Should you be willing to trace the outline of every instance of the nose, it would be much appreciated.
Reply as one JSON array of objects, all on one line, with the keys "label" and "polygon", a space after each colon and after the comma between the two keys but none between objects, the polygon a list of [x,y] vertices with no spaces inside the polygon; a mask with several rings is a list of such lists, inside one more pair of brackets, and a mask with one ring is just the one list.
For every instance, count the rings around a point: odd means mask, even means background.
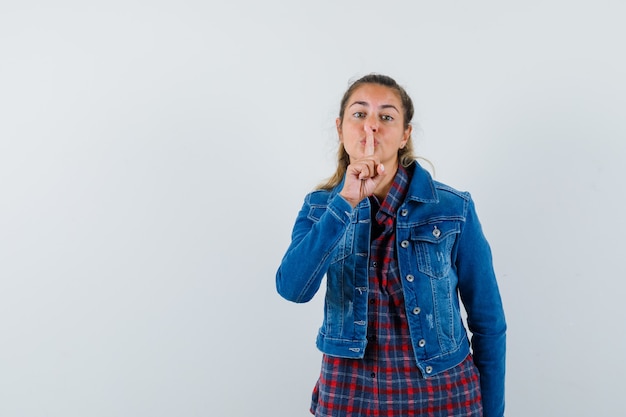
[{"label": "nose", "polygon": [[378,120],[376,117],[370,116],[367,121],[365,125],[366,129],[368,128],[375,132],[378,130],[379,124]]}]

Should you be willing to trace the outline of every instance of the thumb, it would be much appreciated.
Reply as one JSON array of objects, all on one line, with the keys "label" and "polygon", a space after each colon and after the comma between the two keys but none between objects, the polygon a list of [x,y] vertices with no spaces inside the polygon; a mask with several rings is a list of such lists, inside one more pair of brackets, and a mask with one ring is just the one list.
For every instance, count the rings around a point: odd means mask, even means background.
[{"label": "thumb", "polygon": [[383,164],[382,163],[377,166],[377,171],[379,175],[385,175],[385,168]]},{"label": "thumb", "polygon": [[384,165],[381,162],[376,168],[376,170],[378,175],[373,178],[373,179],[377,185],[379,183],[383,180],[387,173],[386,173]]}]

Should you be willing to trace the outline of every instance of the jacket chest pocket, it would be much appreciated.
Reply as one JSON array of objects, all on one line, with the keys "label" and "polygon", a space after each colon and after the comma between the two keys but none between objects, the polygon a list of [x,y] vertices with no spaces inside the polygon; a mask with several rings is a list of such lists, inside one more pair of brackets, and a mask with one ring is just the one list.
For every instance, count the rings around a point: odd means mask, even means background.
[{"label": "jacket chest pocket", "polygon": [[453,246],[460,231],[460,225],[458,221],[441,221],[412,227],[410,237],[415,248],[418,270],[422,273],[438,279],[448,276],[452,263],[451,255]]}]

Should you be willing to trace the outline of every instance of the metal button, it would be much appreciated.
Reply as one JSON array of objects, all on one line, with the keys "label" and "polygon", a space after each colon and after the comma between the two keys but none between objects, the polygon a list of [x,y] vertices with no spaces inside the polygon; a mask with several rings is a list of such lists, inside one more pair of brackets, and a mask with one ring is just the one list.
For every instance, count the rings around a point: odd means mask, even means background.
[{"label": "metal button", "polygon": [[416,314],[420,314],[421,310],[421,308],[419,307],[415,307],[413,310],[413,314],[418,315]]},{"label": "metal button", "polygon": [[406,240],[405,240],[401,242],[401,247],[403,248],[407,248],[409,246],[409,242]]},{"label": "metal button", "polygon": [[425,369],[426,373],[428,374],[432,373],[433,369],[432,366],[427,366]]},{"label": "metal button", "polygon": [[413,282],[414,280],[414,276],[410,274],[406,276],[406,280],[409,282]]},{"label": "metal button", "polygon": [[426,345],[426,341],[423,339],[422,339],[418,342],[418,346],[420,347],[424,347]]},{"label": "metal button", "polygon": [[432,233],[435,238],[439,238],[441,234],[441,231],[436,227],[438,226],[434,226],[434,229]]},{"label": "metal button", "polygon": [[400,213],[401,216],[407,216],[408,212],[408,209],[402,209]]},{"label": "metal button", "polygon": [[374,262],[373,260],[372,265],[374,268],[378,266],[378,264],[375,260]]}]

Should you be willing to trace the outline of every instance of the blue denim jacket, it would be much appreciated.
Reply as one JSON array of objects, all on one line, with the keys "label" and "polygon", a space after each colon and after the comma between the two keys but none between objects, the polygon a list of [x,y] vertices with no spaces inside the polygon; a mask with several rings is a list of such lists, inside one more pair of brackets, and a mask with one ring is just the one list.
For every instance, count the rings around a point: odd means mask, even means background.
[{"label": "blue denim jacket", "polygon": [[[459,295],[467,312],[467,322],[472,335],[471,345],[475,364],[480,372],[484,417],[501,417],[504,412],[505,338],[506,324],[500,296],[493,268],[490,248],[484,236],[470,195],[435,181],[419,164],[415,163],[408,168],[414,171],[406,199],[398,210],[396,222],[397,259],[404,292],[406,312],[417,366],[426,378],[456,366],[470,353],[470,344],[461,316]],[[277,272],[276,283],[279,294],[289,300],[299,303],[311,300],[326,275],[326,291],[324,320],[317,337],[317,348],[329,355],[351,358],[362,358],[367,344],[368,274],[370,239],[370,204],[368,199],[362,200],[354,209],[337,193],[343,188],[341,184],[331,191],[316,191],[308,194],[294,226],[291,243]]]}]

